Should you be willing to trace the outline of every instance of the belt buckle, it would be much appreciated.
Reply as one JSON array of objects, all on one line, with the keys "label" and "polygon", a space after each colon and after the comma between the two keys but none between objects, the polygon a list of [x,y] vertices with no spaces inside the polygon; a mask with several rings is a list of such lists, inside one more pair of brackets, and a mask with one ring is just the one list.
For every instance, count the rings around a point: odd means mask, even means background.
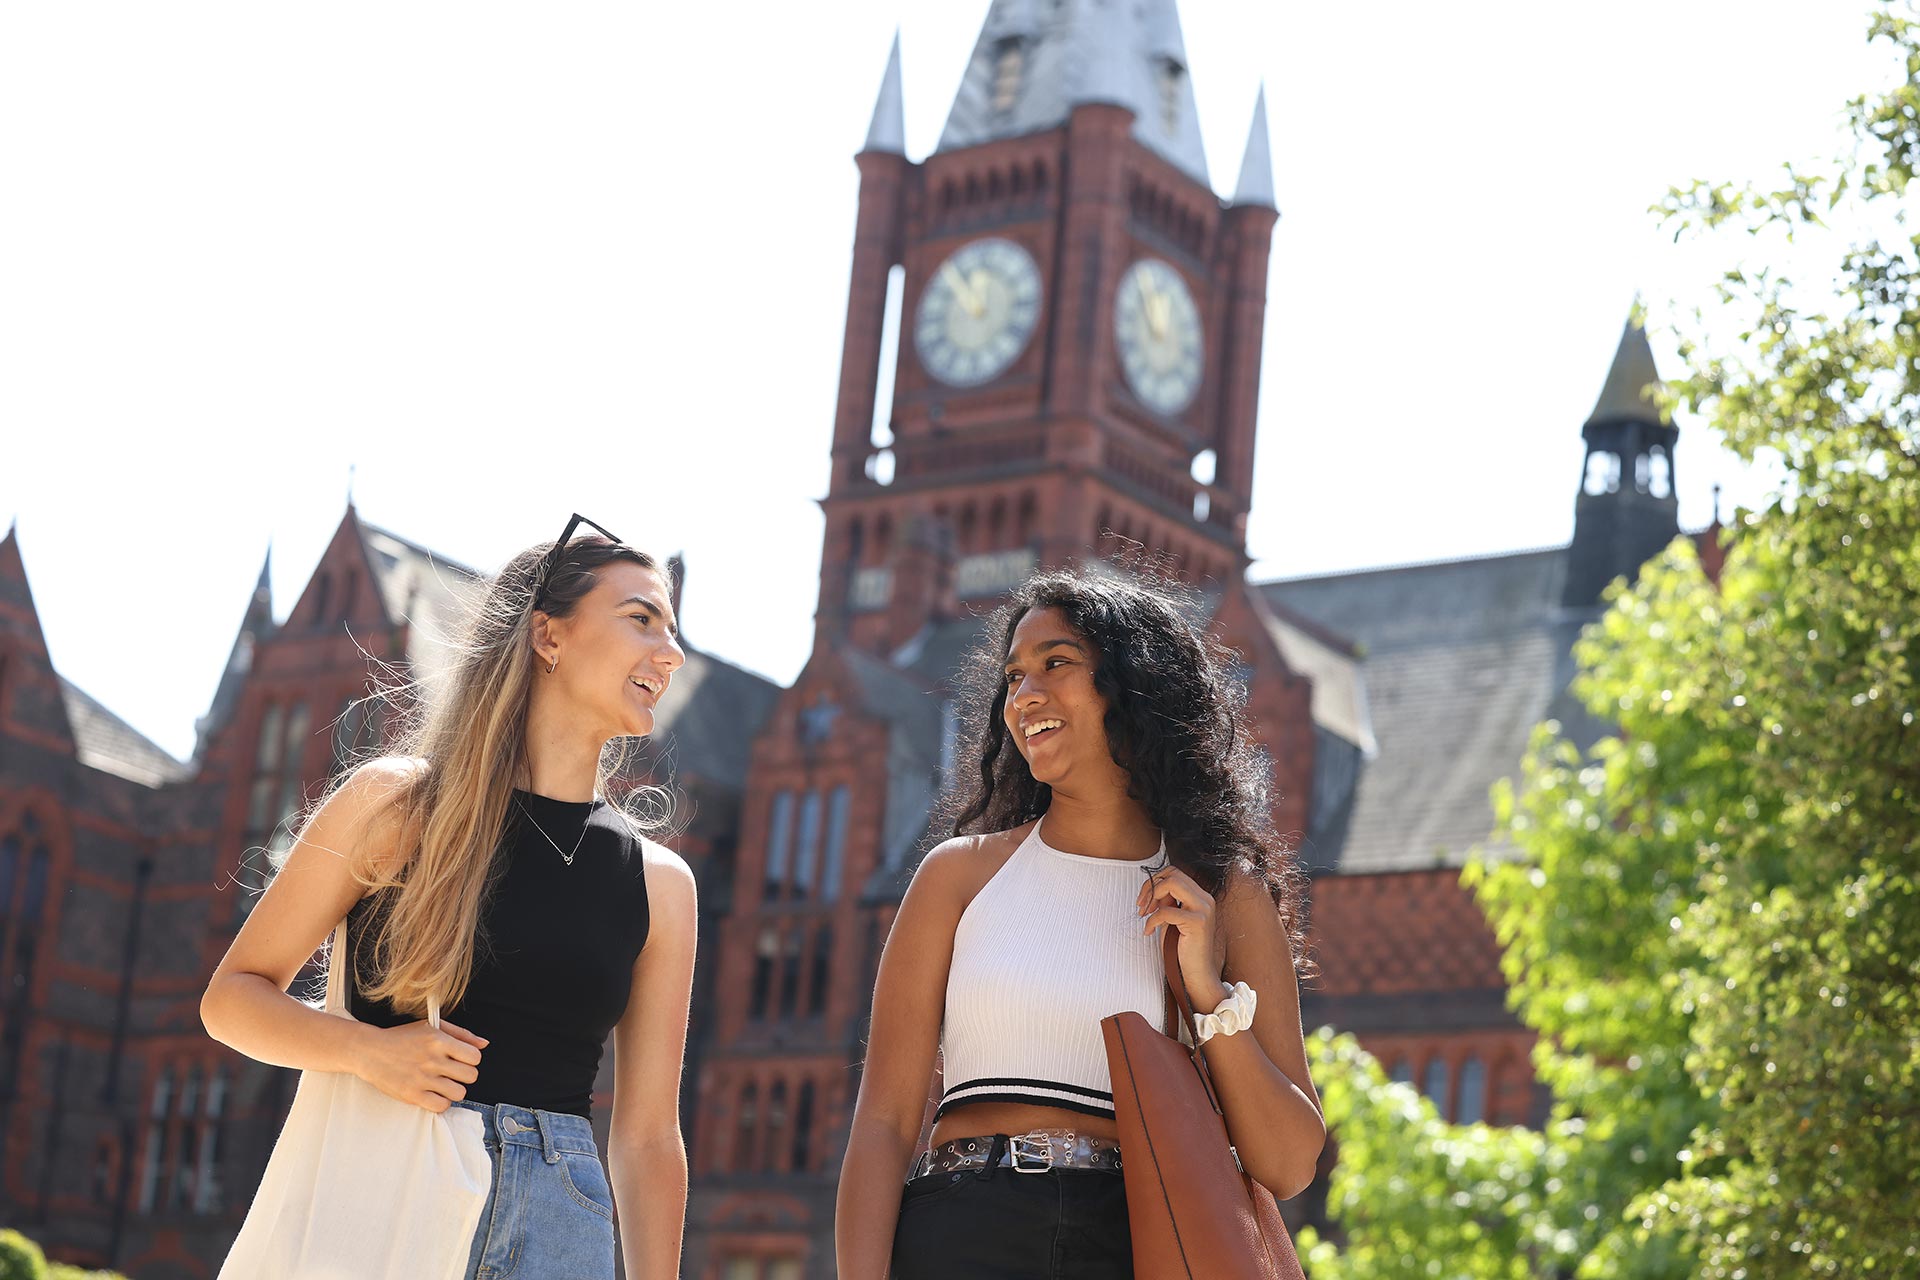
[{"label": "belt buckle", "polygon": [[[1011,1166],[1017,1173],[1045,1173],[1053,1166],[1052,1138],[1050,1134],[1041,1133],[1036,1135],[1026,1134],[1010,1137],[1008,1150]],[[1033,1164],[1022,1164],[1023,1157],[1040,1162]]]}]

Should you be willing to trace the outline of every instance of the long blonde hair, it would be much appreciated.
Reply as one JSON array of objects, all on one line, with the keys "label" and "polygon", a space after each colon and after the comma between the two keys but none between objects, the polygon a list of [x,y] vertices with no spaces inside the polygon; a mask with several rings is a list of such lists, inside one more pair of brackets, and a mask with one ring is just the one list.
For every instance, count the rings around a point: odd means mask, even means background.
[{"label": "long blonde hair", "polygon": [[[367,955],[372,971],[356,983],[363,997],[425,1016],[429,994],[451,1009],[465,995],[471,976],[483,903],[515,787],[525,783],[528,770],[526,736],[535,657],[531,644],[536,590],[541,611],[555,618],[568,616],[608,562],[625,561],[667,575],[654,558],[622,544],[585,537],[571,540],[541,587],[536,580],[553,543],[539,544],[515,556],[488,585],[467,621],[449,667],[428,687],[415,680],[379,696],[402,704],[401,731],[385,753],[418,760],[385,799],[408,851],[381,864],[350,859],[354,877],[368,891],[396,889],[384,910],[370,914],[373,949],[352,948],[355,957]],[[640,830],[656,831],[669,824],[672,807],[665,791],[652,787],[630,787],[613,794],[631,739],[616,738],[601,756],[594,786]]]}]

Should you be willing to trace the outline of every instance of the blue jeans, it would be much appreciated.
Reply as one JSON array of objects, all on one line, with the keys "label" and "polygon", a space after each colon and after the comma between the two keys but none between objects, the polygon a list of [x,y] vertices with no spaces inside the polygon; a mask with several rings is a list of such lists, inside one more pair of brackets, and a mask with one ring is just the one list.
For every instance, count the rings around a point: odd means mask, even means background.
[{"label": "blue jeans", "polygon": [[486,1145],[493,1162],[492,1183],[466,1266],[466,1280],[613,1280],[616,1245],[611,1186],[599,1156],[589,1120],[578,1116],[500,1104],[459,1101],[451,1105],[479,1111],[485,1123]]}]

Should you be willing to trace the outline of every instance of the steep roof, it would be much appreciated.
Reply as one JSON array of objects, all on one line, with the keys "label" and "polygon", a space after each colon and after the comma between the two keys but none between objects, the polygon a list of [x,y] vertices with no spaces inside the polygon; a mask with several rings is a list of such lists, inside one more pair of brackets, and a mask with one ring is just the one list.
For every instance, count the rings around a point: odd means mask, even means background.
[{"label": "steep roof", "polygon": [[389,626],[408,628],[408,659],[417,677],[429,681],[447,668],[469,606],[486,584],[486,575],[387,530],[355,518]]},{"label": "steep roof", "polygon": [[1133,134],[1140,142],[1204,185],[1210,183],[1175,0],[993,0],[936,150],[947,151],[1058,127],[1082,103],[1101,102],[1124,106],[1134,112]]},{"label": "steep roof", "polygon": [[140,733],[63,676],[59,681],[63,701],[74,735],[77,759],[87,766],[152,788],[189,777],[192,769]]},{"label": "steep roof", "polygon": [[1496,781],[1516,773],[1532,728],[1549,716],[1571,670],[1567,658],[1574,630],[1557,608],[1565,562],[1564,547],[1263,583],[1261,589],[1272,604],[1355,640],[1364,654],[1365,694],[1377,751],[1363,765],[1339,848],[1319,850],[1315,862],[1349,872],[1392,871],[1463,863],[1472,848],[1488,845],[1495,826],[1489,790]]},{"label": "steep roof", "polygon": [[257,644],[274,630],[271,589],[271,553],[269,549],[207,712],[196,720],[195,762],[201,759],[212,739],[236,712]]},{"label": "steep roof", "polygon": [[744,786],[753,739],[766,720],[780,692],[780,686],[768,678],[689,646],[685,664],[673,677],[671,689],[658,710],[648,756],[673,774],[738,788]]},{"label": "steep roof", "polygon": [[893,154],[905,154],[904,102],[901,67],[900,36],[896,30],[863,150]]},{"label": "steep roof", "polygon": [[1360,661],[1351,650],[1330,642],[1313,627],[1305,626],[1286,609],[1275,609],[1267,620],[1267,630],[1290,670],[1312,680],[1310,712],[1314,723],[1368,753],[1375,749],[1367,692]]},{"label": "steep roof", "polygon": [[1264,85],[1259,89],[1232,203],[1236,205],[1258,205],[1270,208],[1276,207]]},{"label": "steep roof", "polygon": [[1645,331],[1636,317],[1630,317],[1626,324],[1604,384],[1588,421],[1589,425],[1613,421],[1636,421],[1664,426],[1660,411],[1651,395],[1661,382]]}]

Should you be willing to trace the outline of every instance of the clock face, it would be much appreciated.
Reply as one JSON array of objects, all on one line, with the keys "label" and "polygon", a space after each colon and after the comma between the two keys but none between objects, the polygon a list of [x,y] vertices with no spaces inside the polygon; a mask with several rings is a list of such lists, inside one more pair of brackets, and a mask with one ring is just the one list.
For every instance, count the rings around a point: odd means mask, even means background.
[{"label": "clock face", "polygon": [[1166,262],[1152,258],[1135,261],[1122,277],[1116,301],[1115,329],[1123,371],[1133,392],[1144,405],[1160,414],[1175,414],[1190,404],[1199,387],[1203,372],[1202,328],[1197,308],[1183,277]]},{"label": "clock face", "polygon": [[937,268],[923,291],[915,320],[915,344],[924,368],[949,385],[968,387],[984,384],[1002,373],[1024,349],[1036,326],[1041,300],[1040,274],[1032,257],[1018,245],[1003,238],[987,238],[960,247]]}]

